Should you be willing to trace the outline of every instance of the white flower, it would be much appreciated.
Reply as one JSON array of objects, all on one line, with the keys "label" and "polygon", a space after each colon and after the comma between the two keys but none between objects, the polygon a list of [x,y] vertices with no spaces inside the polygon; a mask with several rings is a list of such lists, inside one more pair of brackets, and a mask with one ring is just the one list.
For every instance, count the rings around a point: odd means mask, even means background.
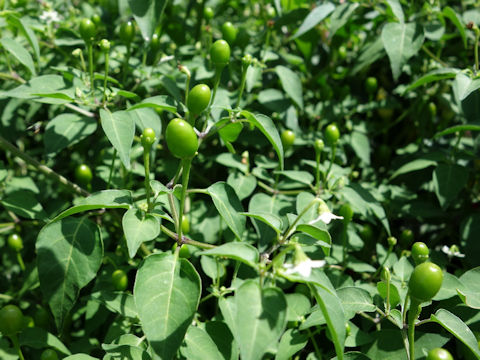
[{"label": "white flower", "polygon": [[329,212],[324,212],[320,214],[317,218],[309,222],[310,225],[315,223],[320,220],[326,224],[328,224],[332,221],[330,220],[339,219],[343,219],[343,216],[338,216],[328,211]]},{"label": "white flower", "polygon": [[322,267],[327,263],[323,260],[312,260],[308,258],[305,259],[299,263],[295,264],[285,264],[283,265],[286,270],[285,273],[287,275],[297,273],[304,277],[309,277],[313,268],[317,268]]},{"label": "white flower", "polygon": [[443,246],[441,250],[450,257],[455,257],[464,258],[465,256],[465,254],[460,253],[460,252],[457,246],[455,245],[454,245],[451,247],[449,247],[445,245],[446,246]]},{"label": "white flower", "polygon": [[48,10],[50,11],[42,11],[44,12],[40,15],[40,19],[48,24],[52,23],[53,22],[59,22],[63,19],[62,18],[59,14],[59,13],[53,10]]}]

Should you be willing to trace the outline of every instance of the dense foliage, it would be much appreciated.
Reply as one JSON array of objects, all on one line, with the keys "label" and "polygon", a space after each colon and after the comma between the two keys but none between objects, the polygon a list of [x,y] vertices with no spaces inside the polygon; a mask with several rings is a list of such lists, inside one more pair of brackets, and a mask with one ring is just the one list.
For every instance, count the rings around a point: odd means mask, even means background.
[{"label": "dense foliage", "polygon": [[479,71],[480,5],[477,1],[308,1],[294,0],[254,1],[80,0],[0,0],[0,281],[0,359],[30,359],[191,359],[195,360],[328,359],[479,359],[480,315],[480,89]]}]

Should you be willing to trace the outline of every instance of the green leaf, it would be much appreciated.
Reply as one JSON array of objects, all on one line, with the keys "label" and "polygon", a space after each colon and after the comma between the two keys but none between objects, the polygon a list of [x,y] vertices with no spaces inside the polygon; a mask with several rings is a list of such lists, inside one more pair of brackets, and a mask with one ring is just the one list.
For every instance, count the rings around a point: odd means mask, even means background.
[{"label": "green leaf", "polygon": [[400,175],[415,171],[422,170],[431,166],[436,166],[437,162],[432,160],[426,159],[416,159],[404,165],[403,165],[398,169],[391,175],[390,180],[391,180]]},{"label": "green leaf", "polygon": [[130,153],[133,141],[135,130],[135,123],[131,116],[126,111],[119,111],[112,113],[108,110],[101,109],[100,112],[101,123],[103,130],[110,142],[117,151],[122,162],[127,169],[130,169]]},{"label": "green leaf", "polygon": [[98,292],[95,292],[90,295],[92,299],[104,305],[111,311],[119,314],[125,317],[136,319],[138,316],[135,306],[133,295],[125,292],[115,292],[106,290],[102,290]]},{"label": "green leaf", "polygon": [[19,341],[21,346],[27,346],[36,349],[41,349],[49,347],[55,349],[63,354],[67,355],[71,354],[70,350],[54,335],[41,328],[35,327],[32,328],[28,327],[23,329],[19,336]]},{"label": "green leaf", "polygon": [[394,79],[397,80],[401,73],[403,65],[405,65],[410,58],[416,54],[423,44],[424,38],[424,33],[422,28],[418,25],[414,23],[388,23],[383,28],[381,36],[385,49],[389,58]]},{"label": "green leaf", "polygon": [[430,320],[436,322],[442,326],[459,340],[465,344],[474,354],[478,358],[480,358],[480,351],[479,346],[474,334],[466,324],[458,317],[447,310],[443,309],[439,309],[435,314],[431,316]]},{"label": "green leaf", "polygon": [[5,208],[11,211],[21,217],[30,219],[47,220],[47,215],[44,210],[42,206],[38,201],[35,194],[31,191],[20,190],[11,192],[4,198],[0,201]]},{"label": "green leaf", "polygon": [[377,37],[370,42],[366,42],[366,44],[362,47],[360,55],[355,59],[355,65],[352,70],[352,75],[356,74],[360,71],[373,63],[385,55],[384,47],[382,42],[381,37]]},{"label": "green leaf", "polygon": [[388,220],[384,209],[378,201],[370,192],[370,191],[364,188],[360,184],[352,183],[346,187],[341,190],[342,194],[352,206],[354,212],[364,213],[366,216],[369,212],[379,219],[389,235],[390,233],[390,228]]},{"label": "green leaf", "polygon": [[442,14],[450,20],[456,27],[463,41],[464,48],[467,48],[467,39],[465,29],[465,25],[462,21],[460,16],[449,6],[447,6],[443,8]]},{"label": "green leaf", "polygon": [[17,27],[24,35],[34,51],[35,56],[38,62],[40,58],[40,50],[39,46],[38,41],[32,29],[26,24],[25,19],[26,17],[19,18],[13,14],[8,14],[8,22]]},{"label": "green leaf", "polygon": [[297,31],[289,40],[292,40],[304,34],[313,28],[317,25],[331,13],[336,8],[333,4],[328,2],[315,7],[314,7],[312,11],[308,14]]},{"label": "green leaf", "polygon": [[275,174],[279,174],[284,176],[292,180],[306,185],[310,185],[313,183],[314,179],[313,175],[309,172],[305,171],[291,170],[285,170],[281,171],[275,171]]},{"label": "green leaf", "polygon": [[9,38],[0,38],[0,44],[12,55],[22,64],[28,69],[33,76],[36,76],[35,66],[32,58],[29,52],[17,41],[13,39]]},{"label": "green leaf", "polygon": [[459,279],[463,286],[457,290],[459,296],[466,305],[472,308],[476,309],[480,309],[480,267],[476,267],[464,273]]},{"label": "green leaf", "polygon": [[275,67],[275,70],[280,79],[283,89],[287,94],[295,103],[300,109],[303,109],[303,93],[301,80],[297,74],[288,68],[284,66],[279,65]]},{"label": "green leaf", "polygon": [[160,95],[145,99],[140,103],[132,106],[128,108],[128,112],[129,111],[135,110],[143,108],[153,108],[157,110],[164,110],[172,113],[176,113],[177,107],[174,99],[169,96],[165,95]]},{"label": "green leaf", "polygon": [[64,360],[98,360],[98,358],[95,358],[89,355],[85,354],[73,354],[75,355],[71,355],[63,359]]},{"label": "green leaf", "polygon": [[400,23],[404,23],[405,19],[403,11],[401,4],[399,0],[388,0],[386,1],[392,12],[397,18],[398,19]]},{"label": "green leaf", "polygon": [[160,234],[160,219],[150,214],[145,214],[138,209],[130,208],[124,215],[122,221],[123,230],[125,235],[128,251],[130,258],[134,258],[138,249],[143,242],[149,241],[154,239]]},{"label": "green leaf", "polygon": [[[214,342],[218,349],[222,353],[224,360],[238,360],[239,356],[238,352],[238,348],[236,344],[232,334],[225,322],[221,321],[208,321],[205,325],[205,329]],[[219,303],[224,299],[220,297]]]},{"label": "green leaf", "polygon": [[448,299],[454,297],[458,295],[457,291],[465,286],[457,277],[447,272],[443,272],[444,276],[443,278],[442,285],[439,291],[432,300],[437,301]]},{"label": "green leaf", "polygon": [[302,293],[292,293],[285,295],[287,303],[287,321],[302,321],[304,316],[309,312],[311,308],[310,299]]},{"label": "green leaf", "polygon": [[480,125],[468,124],[464,124],[466,125],[458,125],[450,127],[434,135],[434,139],[447,135],[452,134],[457,132],[472,131],[480,131]]},{"label": "green leaf", "polygon": [[344,347],[346,335],[346,330],[345,326],[346,320],[342,304],[337,295],[320,286],[309,284],[310,289],[314,295],[326,321],[335,349],[336,354],[339,360],[344,360]]},{"label": "green leaf", "polygon": [[131,192],[127,190],[104,190],[93,194],[86,198],[79,201],[76,205],[71,208],[66,210],[53,219],[52,221],[56,221],[71,215],[86,211],[107,208],[118,208],[129,209],[133,204]]},{"label": "green leaf", "polygon": [[410,276],[414,269],[410,262],[409,262],[407,258],[408,257],[402,256],[399,261],[394,264],[393,266],[394,274],[400,281],[405,283],[409,281]]},{"label": "green leaf", "polygon": [[[389,300],[391,308],[394,309],[401,301],[401,299],[398,290],[395,285],[391,282],[390,283],[390,291]],[[378,292],[383,299],[386,300],[387,296],[387,283],[383,281],[381,281],[377,283],[377,288]]]},{"label": "green leaf", "polygon": [[354,131],[351,135],[350,142],[349,142],[353,149],[357,155],[365,164],[370,165],[370,161],[371,149],[370,145],[369,138],[364,132]]},{"label": "green leaf", "polygon": [[191,325],[188,329],[186,333],[184,341],[186,346],[182,349],[182,353],[187,359],[196,360],[203,360],[207,359],[216,360],[222,360],[224,359],[222,355],[219,351],[216,345],[207,332],[196,326]]},{"label": "green leaf", "polygon": [[234,189],[239,199],[239,200],[243,200],[251,195],[255,189],[257,185],[257,181],[255,177],[251,174],[245,175],[239,172],[230,172],[230,173],[227,179],[227,183]]},{"label": "green leaf", "polygon": [[165,8],[169,0],[128,0],[129,5],[132,12],[136,20],[141,31],[143,37],[145,41],[149,42],[151,39],[156,27],[161,21],[163,14]]},{"label": "green leaf", "polygon": [[339,29],[345,25],[354,12],[359,6],[359,3],[346,2],[336,7],[330,18],[329,38],[331,39]]},{"label": "green leaf", "polygon": [[459,69],[453,68],[439,68],[441,69],[436,69],[429,72],[418,79],[408,86],[404,91],[407,92],[412,90],[420,86],[436,81],[447,79],[455,78],[460,71]]},{"label": "green leaf", "polygon": [[283,147],[280,136],[277,129],[275,125],[270,118],[264,115],[260,114],[253,114],[245,110],[241,111],[241,115],[245,116],[249,122],[257,127],[266,137],[272,145],[276,152],[279,159],[280,165],[280,170],[283,170],[284,166],[284,152]]},{"label": "green leaf", "polygon": [[228,226],[240,241],[245,230],[246,219],[238,213],[244,212],[243,211],[242,205],[235,192],[231,186],[224,182],[217,182],[206,189],[208,194],[212,197],[213,202],[219,213],[225,221]]},{"label": "green leaf", "polygon": [[230,258],[244,263],[249,266],[253,267],[254,269],[258,269],[259,254],[258,250],[250,244],[238,242],[230,242],[220,246],[207,250],[200,252],[199,255],[220,256]]},{"label": "green leaf", "polygon": [[283,332],[287,322],[286,320],[287,304],[283,292],[277,288],[260,288],[258,280],[246,280],[235,292],[234,300],[229,302],[233,305],[229,308],[226,307],[227,302],[221,302],[220,308],[227,324],[232,332],[237,343],[240,349],[240,355],[242,360],[260,360],[266,352],[273,348],[276,348],[278,340]]},{"label": "green leaf", "polygon": [[473,79],[465,74],[463,73],[457,73],[454,84],[454,91],[460,101],[462,101],[469,97],[471,94],[480,88],[480,79],[478,78]]},{"label": "green leaf", "polygon": [[44,138],[45,153],[49,155],[56,155],[62,150],[79,142],[95,132],[97,128],[97,120],[93,118],[83,117],[76,114],[61,114],[49,121],[45,129]]},{"label": "green leaf", "polygon": [[462,166],[446,164],[439,164],[433,173],[433,182],[435,190],[435,193],[440,204],[444,209],[454,200],[467,183],[469,175],[468,169]]},{"label": "green leaf", "polygon": [[201,280],[194,267],[185,259],[180,259],[168,253],[148,255],[138,270],[134,287],[134,298],[143,331],[155,353],[162,359],[171,359],[180,347],[186,332],[191,323],[199,303],[201,292]]},{"label": "green leaf", "polygon": [[329,232],[314,225],[305,224],[301,224],[296,227],[297,231],[303,232],[311,236],[318,241],[317,242],[316,245],[320,246],[327,257],[330,253],[331,243],[331,237]]},{"label": "green leaf", "polygon": [[354,317],[358,312],[372,312],[376,311],[376,307],[373,303],[373,300],[369,292],[361,288],[352,286],[350,287],[344,287],[337,290],[337,294],[342,304],[346,319],[350,319]]},{"label": "green leaf", "polygon": [[31,79],[26,83],[8,91],[0,91],[0,96],[5,96],[22,99],[33,99],[37,101],[48,103],[65,103],[65,100],[58,100],[54,99],[50,100],[43,100],[37,96],[32,95],[38,93],[43,94],[52,93],[56,93],[63,89],[68,88],[63,77],[59,75],[43,75]]},{"label": "green leaf", "polygon": [[301,350],[305,347],[308,341],[308,335],[301,333],[296,329],[288,329],[282,336],[279,344],[277,353],[274,360],[287,360],[291,358],[295,354]]},{"label": "green leaf", "polygon": [[58,330],[62,329],[66,316],[73,307],[81,289],[94,279],[102,263],[103,253],[103,243],[99,227],[91,221],[85,218],[69,218],[47,224],[39,233],[36,244],[38,271],[41,289],[51,308]]},{"label": "green leaf", "polygon": [[273,214],[265,212],[258,212],[254,213],[246,212],[239,213],[245,216],[259,220],[266,224],[276,231],[278,233],[282,232],[283,227],[282,219]]}]

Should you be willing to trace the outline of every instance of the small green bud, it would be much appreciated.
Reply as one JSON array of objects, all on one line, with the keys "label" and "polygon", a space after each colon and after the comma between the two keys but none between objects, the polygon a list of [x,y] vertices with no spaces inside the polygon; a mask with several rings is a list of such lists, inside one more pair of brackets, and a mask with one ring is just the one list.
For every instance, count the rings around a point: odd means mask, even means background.
[{"label": "small green bud", "polygon": [[149,128],[145,128],[143,131],[141,138],[141,141],[142,145],[145,149],[149,149],[151,146],[155,141],[155,133],[153,129]]},{"label": "small green bud", "polygon": [[110,50],[110,45],[111,47],[110,41],[109,41],[106,39],[102,39],[99,44],[100,47],[103,52],[106,53]]},{"label": "small green bud", "polygon": [[391,236],[387,238],[388,245],[391,247],[394,247],[397,243],[397,239],[395,237]]}]

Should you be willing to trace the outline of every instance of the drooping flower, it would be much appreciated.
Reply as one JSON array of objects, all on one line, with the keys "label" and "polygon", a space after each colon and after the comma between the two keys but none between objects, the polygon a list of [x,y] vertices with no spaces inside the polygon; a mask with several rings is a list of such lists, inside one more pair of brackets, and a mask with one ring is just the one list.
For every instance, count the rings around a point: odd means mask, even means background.
[{"label": "drooping flower", "polygon": [[321,201],[321,202],[318,209],[319,216],[313,220],[309,222],[310,225],[316,223],[317,221],[321,221],[325,223],[325,224],[329,224],[332,220],[339,219],[343,219],[343,216],[338,216],[332,213],[324,201]]},{"label": "drooping flower", "polygon": [[313,260],[308,257],[304,252],[299,244],[296,244],[295,247],[294,259],[293,263],[287,263],[282,266],[286,269],[284,273],[287,275],[294,274],[298,274],[304,277],[309,277],[313,268],[318,268],[322,267],[327,263],[323,260]]}]

